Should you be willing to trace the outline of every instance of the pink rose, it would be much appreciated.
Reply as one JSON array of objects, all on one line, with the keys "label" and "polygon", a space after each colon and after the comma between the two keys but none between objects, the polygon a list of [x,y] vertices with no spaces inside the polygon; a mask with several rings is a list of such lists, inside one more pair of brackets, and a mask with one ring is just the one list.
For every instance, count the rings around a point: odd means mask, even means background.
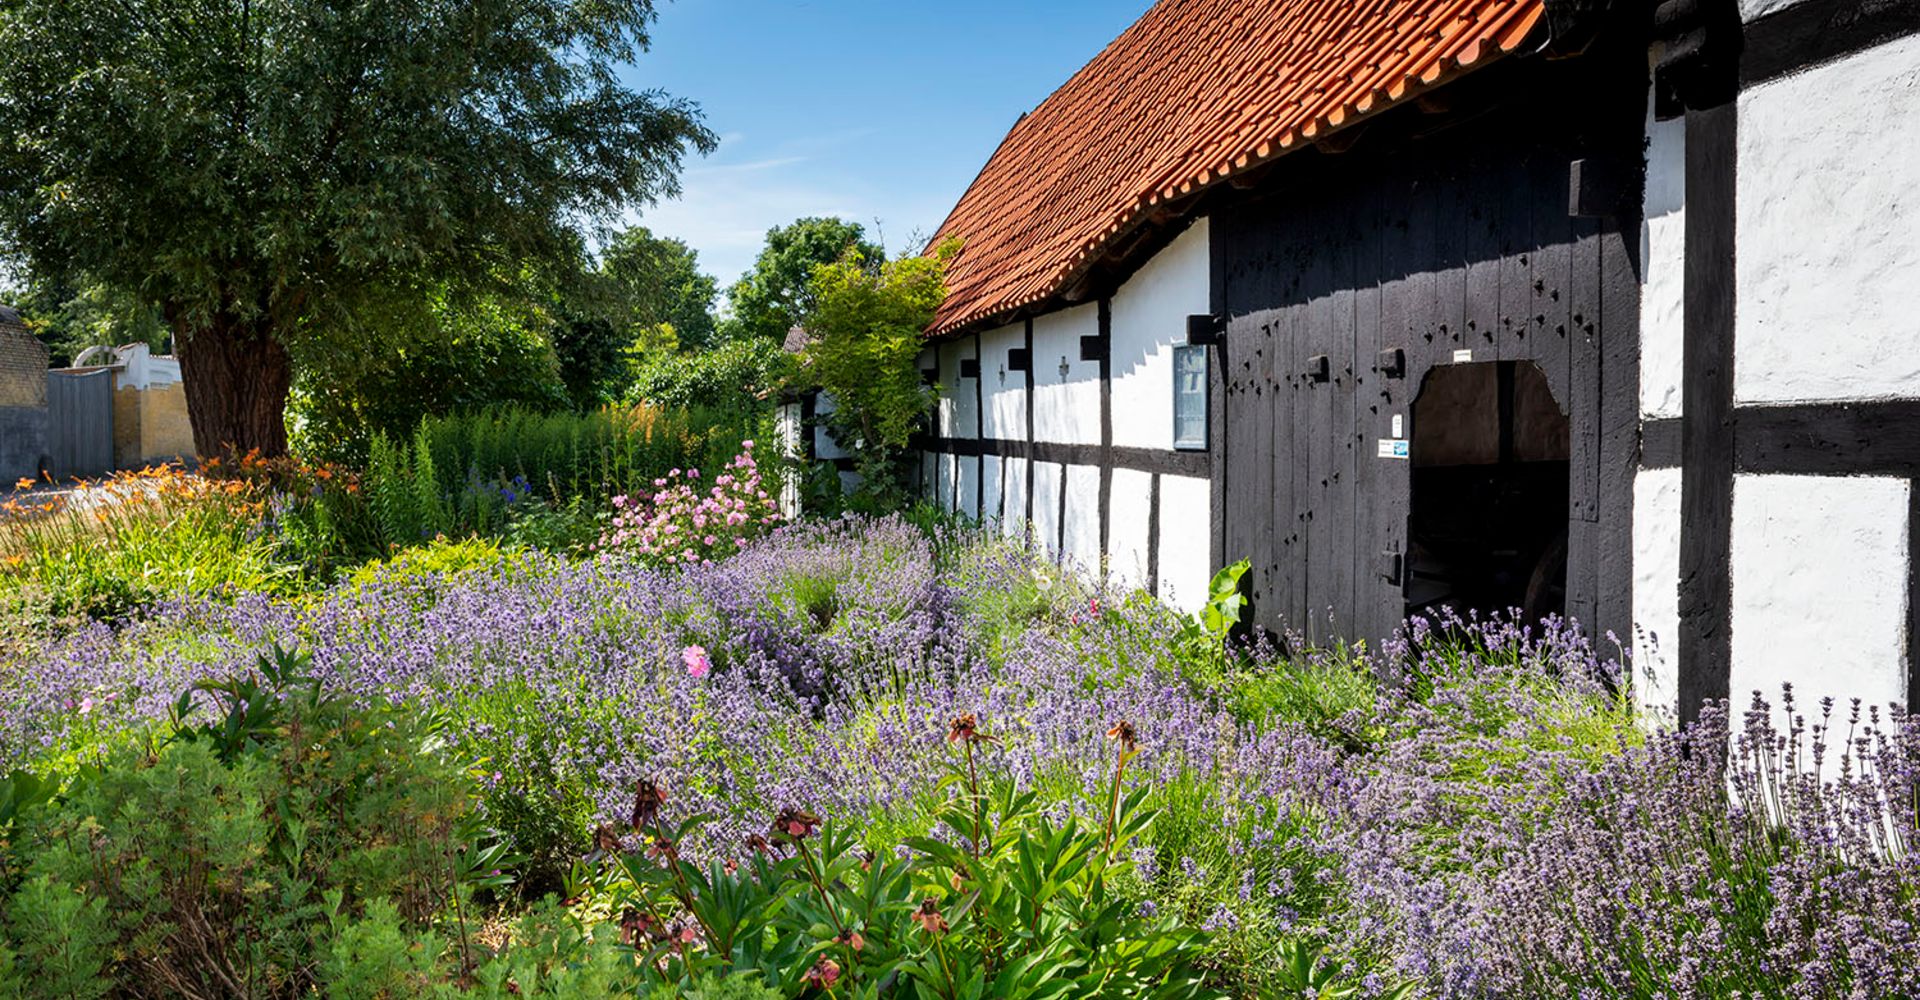
[{"label": "pink rose", "polygon": [[706,650],[701,645],[689,645],[682,651],[682,659],[689,674],[697,679],[706,677],[713,666]]}]

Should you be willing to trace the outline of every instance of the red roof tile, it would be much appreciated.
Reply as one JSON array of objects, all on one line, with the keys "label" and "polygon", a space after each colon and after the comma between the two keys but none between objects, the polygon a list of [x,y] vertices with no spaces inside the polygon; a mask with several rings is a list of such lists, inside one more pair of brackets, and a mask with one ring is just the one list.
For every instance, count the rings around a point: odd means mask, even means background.
[{"label": "red roof tile", "polygon": [[1060,294],[1107,245],[1157,205],[1251,168],[1518,47],[1542,19],[1545,0],[1162,0],[1012,129],[935,235],[936,241],[959,236],[965,246],[949,272],[950,295],[931,328],[937,334],[999,317]]}]

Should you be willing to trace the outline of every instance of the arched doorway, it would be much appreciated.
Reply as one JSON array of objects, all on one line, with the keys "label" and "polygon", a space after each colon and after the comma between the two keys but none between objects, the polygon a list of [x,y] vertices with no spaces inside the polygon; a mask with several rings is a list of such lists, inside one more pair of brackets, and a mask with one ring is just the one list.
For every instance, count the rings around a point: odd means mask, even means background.
[{"label": "arched doorway", "polygon": [[1530,361],[1499,361],[1438,366],[1428,372],[1412,405],[1410,444],[1410,501],[1405,598],[1409,615],[1451,609],[1460,612],[1501,613],[1518,608],[1529,621],[1566,613],[1566,586],[1570,423],[1564,408],[1555,398],[1544,373]]}]

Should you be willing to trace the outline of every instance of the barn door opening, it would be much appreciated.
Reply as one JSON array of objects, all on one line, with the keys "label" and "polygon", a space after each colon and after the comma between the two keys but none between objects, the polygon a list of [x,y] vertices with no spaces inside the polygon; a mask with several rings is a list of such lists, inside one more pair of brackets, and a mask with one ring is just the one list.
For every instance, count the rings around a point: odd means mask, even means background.
[{"label": "barn door opening", "polygon": [[1412,405],[1410,450],[1410,502],[1405,593],[1408,614],[1451,609],[1460,612],[1503,613],[1517,608],[1530,621],[1564,613],[1569,499],[1569,420],[1542,371],[1529,361],[1500,361],[1439,366],[1428,372]]}]

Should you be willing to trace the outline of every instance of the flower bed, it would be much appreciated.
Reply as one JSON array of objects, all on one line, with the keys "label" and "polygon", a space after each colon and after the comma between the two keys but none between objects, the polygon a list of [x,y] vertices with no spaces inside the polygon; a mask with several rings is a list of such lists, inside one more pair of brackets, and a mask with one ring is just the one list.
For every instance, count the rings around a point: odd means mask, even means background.
[{"label": "flower bed", "polygon": [[658,784],[668,818],[714,817],[678,848],[692,858],[743,859],[780,810],[800,809],[850,827],[875,846],[921,835],[958,843],[965,835],[946,821],[954,720],[970,715],[991,740],[966,743],[980,772],[1034,792],[1046,817],[1096,819],[1110,808],[1114,742],[1122,721],[1140,751],[1125,775],[1159,814],[1113,885],[1140,907],[1205,933],[1218,983],[1242,993],[1282,989],[1301,941],[1342,967],[1337,979],[1374,996],[1399,982],[1432,996],[1892,996],[1920,994],[1913,928],[1920,925],[1913,786],[1920,778],[1920,725],[1903,715],[1841,707],[1778,731],[1764,702],[1736,719],[1713,709],[1688,733],[1644,732],[1618,671],[1566,628],[1529,632],[1504,623],[1419,622],[1399,644],[1378,651],[1224,652],[1197,641],[1188,622],[1143,597],[1094,593],[1021,550],[972,536],[939,545],[900,520],[790,524],[725,560],[670,568],[532,555],[443,576],[375,577],[297,605],[260,598],[177,606],[117,630],[98,625],[0,673],[16,697],[0,714],[0,766],[73,762],[138,721],[162,718],[186,683],[244,668],[264,645],[298,641],[328,689],[447,714],[462,754],[482,761],[488,814],[529,858],[526,885],[561,890],[596,826],[626,831],[637,783]]}]

